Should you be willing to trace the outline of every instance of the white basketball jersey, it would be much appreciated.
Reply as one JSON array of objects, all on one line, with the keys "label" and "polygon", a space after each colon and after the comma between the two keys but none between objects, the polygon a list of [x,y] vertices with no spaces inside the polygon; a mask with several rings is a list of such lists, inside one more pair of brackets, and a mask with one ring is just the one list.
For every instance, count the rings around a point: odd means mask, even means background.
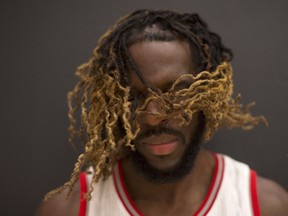
[{"label": "white basketball jersey", "polygon": [[[250,170],[247,165],[234,160],[227,156],[219,154],[214,154],[216,163],[212,181],[205,198],[198,210],[192,215],[196,216],[254,216],[259,216],[260,212],[259,207],[256,189],[256,173]],[[79,216],[142,216],[144,215],[137,207],[129,195],[124,182],[123,177],[121,161],[119,161],[114,170],[112,175],[107,180],[103,181],[102,180],[97,183],[93,183],[92,199],[87,202],[83,198],[83,194],[87,192],[87,187],[92,179],[92,175],[88,174],[82,173],[80,177],[81,197]]]}]

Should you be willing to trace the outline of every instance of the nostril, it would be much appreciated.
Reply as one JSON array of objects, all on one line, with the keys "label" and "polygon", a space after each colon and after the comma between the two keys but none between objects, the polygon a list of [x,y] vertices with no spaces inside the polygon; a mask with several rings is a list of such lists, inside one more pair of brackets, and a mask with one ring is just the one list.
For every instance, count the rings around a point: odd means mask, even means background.
[{"label": "nostril", "polygon": [[168,121],[168,119],[164,118],[166,119],[164,119],[160,122],[162,126],[163,125],[167,125]]},{"label": "nostril", "polygon": [[164,125],[168,123],[168,118],[167,120],[166,116],[160,115],[154,115],[150,113],[146,113],[144,117],[143,115],[144,124],[145,123],[148,125],[155,126],[160,125]]}]

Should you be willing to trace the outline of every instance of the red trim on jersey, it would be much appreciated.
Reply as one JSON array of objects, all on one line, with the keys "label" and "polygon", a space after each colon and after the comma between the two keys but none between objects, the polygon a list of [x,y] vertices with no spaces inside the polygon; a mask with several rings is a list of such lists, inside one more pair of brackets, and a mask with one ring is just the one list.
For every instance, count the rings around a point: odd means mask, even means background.
[{"label": "red trim on jersey", "polygon": [[[198,209],[193,215],[194,216],[198,215],[203,209],[207,204],[207,202],[211,196],[211,194],[215,186],[217,187],[216,189],[216,193],[213,196],[212,201],[209,205],[209,206],[203,215],[206,215],[210,210],[213,205],[216,198],[219,190],[222,183],[223,176],[224,172],[224,159],[222,156],[215,154],[217,153],[212,153],[214,157],[215,165],[215,167],[213,175],[212,180],[207,193],[201,205]],[[218,175],[220,175],[220,181],[215,185],[216,181]],[[221,163],[221,170],[219,170],[219,163]],[[221,173],[218,172],[220,171]],[[220,160],[222,161],[219,161]]]},{"label": "red trim on jersey", "polygon": [[[222,185],[222,181],[224,172],[224,160],[223,156],[215,154],[213,154],[213,156],[215,160],[215,166],[213,174],[212,180],[207,193],[201,205],[198,209],[193,215],[195,216],[201,213],[201,215],[206,215],[210,210],[213,205],[216,198],[221,185]],[[134,210],[138,215],[143,216],[143,214],[137,207],[130,196],[126,187],[123,176],[123,173],[121,161],[118,161],[117,168],[114,170],[113,177],[116,190],[121,201],[129,214],[133,216],[134,215],[130,212]],[[119,172],[116,175],[115,172]]]},{"label": "red trim on jersey", "polygon": [[[125,208],[131,216],[133,216],[126,204],[122,197],[118,187],[117,184],[116,174],[115,176],[113,172],[114,187],[115,186],[118,196],[120,199]],[[119,166],[119,162],[121,161],[118,161],[117,166]],[[119,172],[118,171],[117,168],[115,171]]]},{"label": "red trim on jersey", "polygon": [[258,198],[257,189],[257,175],[255,171],[253,170],[251,170],[250,173],[250,189],[251,195],[252,207],[254,215],[255,216],[260,216],[260,210]]},{"label": "red trim on jersey", "polygon": [[84,173],[83,171],[80,175],[80,201],[79,216],[85,216],[86,214],[87,201],[85,197],[85,196],[87,192],[86,174],[85,171]]},{"label": "red trim on jersey", "polygon": [[[124,181],[123,173],[121,160],[119,160],[117,166],[118,166],[118,170],[120,179],[121,186],[124,192],[127,199],[128,199],[129,203],[133,209],[141,216],[145,216],[141,212],[137,207],[132,199],[129,194]],[[129,209],[129,208],[126,203],[121,194],[117,185],[118,184],[115,184],[118,195],[120,198],[126,209],[129,213],[132,216],[134,216],[133,215]],[[114,180],[114,183],[118,180],[114,178],[116,178],[114,174],[113,176]]]}]

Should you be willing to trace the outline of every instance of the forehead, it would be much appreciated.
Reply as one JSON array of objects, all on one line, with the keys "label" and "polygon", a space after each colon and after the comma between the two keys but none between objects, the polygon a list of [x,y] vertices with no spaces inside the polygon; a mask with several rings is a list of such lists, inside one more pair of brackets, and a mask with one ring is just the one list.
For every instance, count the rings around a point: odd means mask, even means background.
[{"label": "forehead", "polygon": [[[189,43],[183,40],[174,40],[170,41],[144,41],[133,44],[128,47],[129,52],[137,68],[143,77],[145,81],[154,86],[161,89],[163,85],[165,85],[168,83],[172,83],[178,79],[182,75],[190,73],[193,74],[196,70],[196,66],[193,62],[191,52],[191,48],[189,45]],[[129,77],[131,81],[133,86],[139,86],[143,85],[137,76],[136,73],[130,70],[129,73]]]}]

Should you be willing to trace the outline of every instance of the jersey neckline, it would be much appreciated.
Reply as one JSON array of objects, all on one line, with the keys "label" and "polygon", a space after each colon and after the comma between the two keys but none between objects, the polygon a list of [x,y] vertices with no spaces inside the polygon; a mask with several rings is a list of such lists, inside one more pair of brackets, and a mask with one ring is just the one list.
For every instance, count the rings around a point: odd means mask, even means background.
[{"label": "jersey neckline", "polygon": [[[213,205],[214,202],[216,198],[222,182],[224,171],[224,157],[218,154],[214,153],[213,154],[215,162],[215,167],[213,173],[212,181],[211,182],[208,190],[202,203],[198,209],[193,215],[194,216],[198,216],[207,215]],[[133,216],[144,216],[144,214],[139,210],[129,194],[123,178],[123,173],[121,160],[119,160],[113,172],[113,178],[115,187],[118,195],[122,203],[126,209],[129,214]]]}]

